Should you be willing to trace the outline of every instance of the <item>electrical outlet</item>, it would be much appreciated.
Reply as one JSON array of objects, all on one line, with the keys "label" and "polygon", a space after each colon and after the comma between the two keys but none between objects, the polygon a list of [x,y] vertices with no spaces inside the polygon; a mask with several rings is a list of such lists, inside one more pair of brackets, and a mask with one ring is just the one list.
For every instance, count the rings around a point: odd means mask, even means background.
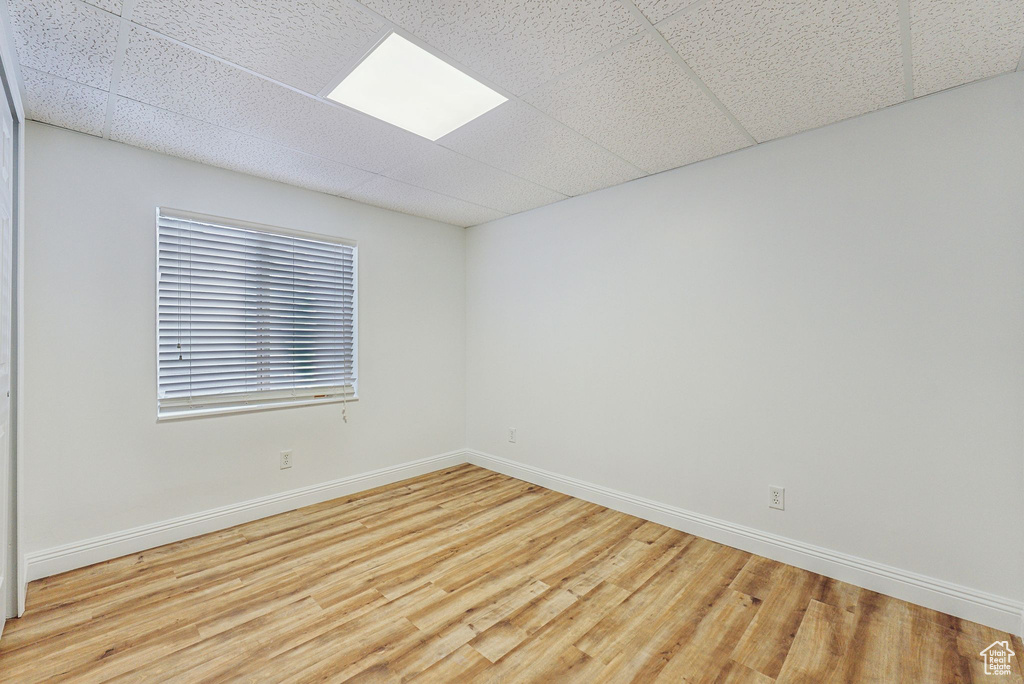
[{"label": "electrical outlet", "polygon": [[280,469],[288,469],[292,467],[292,450],[287,450],[280,452]]},{"label": "electrical outlet", "polygon": [[785,509],[785,492],[784,488],[771,486],[769,488],[770,492],[769,507],[774,509],[783,510]]},{"label": "electrical outlet", "polygon": [[516,428],[508,428],[508,441],[511,443],[516,443],[517,436],[517,432]]}]

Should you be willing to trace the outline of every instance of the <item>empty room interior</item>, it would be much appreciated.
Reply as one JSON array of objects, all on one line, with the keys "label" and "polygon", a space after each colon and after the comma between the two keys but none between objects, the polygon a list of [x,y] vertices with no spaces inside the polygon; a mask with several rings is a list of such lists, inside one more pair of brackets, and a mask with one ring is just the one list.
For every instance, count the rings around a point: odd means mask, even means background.
[{"label": "empty room interior", "polygon": [[4,96],[0,169],[0,682],[405,682],[912,683],[1024,682],[1024,0],[0,0],[0,74]]}]

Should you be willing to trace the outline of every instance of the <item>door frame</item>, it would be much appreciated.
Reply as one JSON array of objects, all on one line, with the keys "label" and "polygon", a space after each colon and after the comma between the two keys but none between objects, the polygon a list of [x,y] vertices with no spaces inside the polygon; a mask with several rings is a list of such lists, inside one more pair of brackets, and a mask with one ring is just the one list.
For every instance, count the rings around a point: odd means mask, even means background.
[{"label": "door frame", "polygon": [[24,147],[25,112],[22,95],[24,89],[16,54],[7,3],[0,1],[0,84],[12,113],[13,125],[13,148],[12,261],[11,381],[10,421],[9,524],[10,549],[0,549],[0,562],[8,563],[4,590],[7,595],[8,616],[0,615],[0,632],[7,617],[21,616],[24,612],[27,587],[23,526],[23,462],[21,445],[23,406],[22,380],[23,374],[23,291],[23,265]]}]

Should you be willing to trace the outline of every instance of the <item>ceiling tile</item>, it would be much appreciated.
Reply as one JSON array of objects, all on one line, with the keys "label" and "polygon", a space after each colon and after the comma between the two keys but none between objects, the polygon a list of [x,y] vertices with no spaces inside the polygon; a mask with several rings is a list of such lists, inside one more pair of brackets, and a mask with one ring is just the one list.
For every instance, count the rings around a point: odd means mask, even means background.
[{"label": "ceiling tile", "polygon": [[304,152],[375,172],[399,165],[421,146],[432,145],[428,140],[375,119],[297,92],[204,55],[138,27],[132,27],[119,87],[120,95],[213,124],[258,137]]},{"label": "ceiling tile", "polygon": [[570,196],[581,194],[643,176],[644,172],[564,126],[543,115],[529,105],[514,101],[509,101],[439,140],[444,146],[508,172]]},{"label": "ceiling tile", "polygon": [[428,190],[409,185],[393,179],[378,176],[352,190],[345,193],[348,198],[368,204],[419,216],[425,217],[463,227],[476,225],[500,218],[505,215],[501,212]]},{"label": "ceiling tile", "polygon": [[23,68],[22,73],[25,89],[26,114],[29,119],[98,136],[102,135],[105,122],[108,96],[107,92],[60,78],[29,68]]},{"label": "ceiling tile", "polygon": [[1024,0],[910,0],[912,57],[914,76],[914,93],[918,96],[1016,69],[1024,47]]},{"label": "ceiling tile", "polygon": [[573,0],[569,2],[546,0],[361,0],[364,4],[454,59],[514,93],[521,94],[583,62],[588,58],[639,32],[642,28],[618,0]]},{"label": "ceiling tile", "polygon": [[747,146],[749,141],[718,107],[653,37],[647,37],[628,43],[565,77],[552,82],[528,94],[525,99],[540,109],[642,169],[654,173],[712,157]]},{"label": "ceiling tile", "polygon": [[372,177],[369,173],[348,166],[305,154],[134,101],[118,98],[111,129],[110,139],[155,151],[331,194],[338,195]]},{"label": "ceiling tile", "polygon": [[104,90],[109,89],[121,19],[77,0],[9,0],[9,8],[20,65],[32,68]]},{"label": "ceiling tile", "polygon": [[700,1],[701,0],[634,0],[634,3],[653,24],[663,20],[672,14]]},{"label": "ceiling tile", "polygon": [[759,142],[805,130],[894,104],[904,99],[904,79],[898,3],[873,0],[750,0],[745,2],[710,0],[658,27],[691,67]]},{"label": "ceiling tile", "polygon": [[384,28],[384,24],[354,3],[317,0],[283,0],[263,1],[243,0],[139,0],[132,14],[132,20],[173,38],[202,49],[234,63],[311,93],[317,93],[329,84],[348,65],[370,48]]},{"label": "ceiling tile", "polygon": [[404,182],[508,213],[516,213],[565,199],[564,195],[506,173],[437,145],[420,149],[409,163],[385,173],[390,177]]},{"label": "ceiling tile", "polygon": [[117,15],[121,14],[123,4],[123,0],[82,0],[89,4],[97,7],[103,10]]}]

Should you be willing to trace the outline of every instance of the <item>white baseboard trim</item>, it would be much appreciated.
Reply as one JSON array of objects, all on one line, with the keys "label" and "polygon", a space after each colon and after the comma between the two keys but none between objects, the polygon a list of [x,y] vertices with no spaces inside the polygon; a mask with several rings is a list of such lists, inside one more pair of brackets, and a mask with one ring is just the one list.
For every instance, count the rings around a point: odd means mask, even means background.
[{"label": "white baseboard trim", "polygon": [[465,451],[459,450],[447,453],[234,504],[32,553],[26,554],[26,579],[31,581],[204,534],[291,510],[392,483],[466,462]]},{"label": "white baseboard trim", "polygon": [[31,581],[310,505],[468,462],[488,469],[740,549],[972,621],[1024,636],[1024,603],[740,525],[597,485],[511,460],[473,450],[460,450],[147,525],[25,555],[25,577]]},{"label": "white baseboard trim", "polygon": [[622,492],[479,451],[467,450],[466,458],[470,463],[676,529],[871,590],[1009,632],[1024,636],[1024,603],[916,573],[754,529]]},{"label": "white baseboard trim", "polygon": [[[5,627],[8,616],[6,615],[7,609],[6,605],[1,600],[0,603],[4,605],[4,609],[0,611],[0,639],[2,639],[3,632]],[[4,576],[0,576],[0,591],[7,591],[4,588]],[[0,596],[4,596],[2,593]]]},{"label": "white baseboard trim", "polygon": [[19,551],[18,556],[18,567],[16,577],[17,582],[18,580],[17,616],[20,617],[24,614],[26,604],[27,588],[28,584],[27,575],[27,564],[26,555]]}]

